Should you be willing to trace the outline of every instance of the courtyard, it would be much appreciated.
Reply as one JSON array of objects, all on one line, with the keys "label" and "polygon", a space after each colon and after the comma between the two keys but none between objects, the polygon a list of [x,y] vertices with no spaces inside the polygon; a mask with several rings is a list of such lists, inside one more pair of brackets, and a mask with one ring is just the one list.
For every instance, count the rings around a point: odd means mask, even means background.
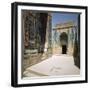
[{"label": "courtyard", "polygon": [[63,75],[80,75],[80,69],[75,65],[74,64],[74,60],[73,56],[72,56],[65,54],[58,54],[54,55],[51,57],[41,62],[31,66],[32,67],[28,67],[24,72],[24,76],[27,77],[34,77],[49,76],[55,76],[60,75],[58,76]]}]

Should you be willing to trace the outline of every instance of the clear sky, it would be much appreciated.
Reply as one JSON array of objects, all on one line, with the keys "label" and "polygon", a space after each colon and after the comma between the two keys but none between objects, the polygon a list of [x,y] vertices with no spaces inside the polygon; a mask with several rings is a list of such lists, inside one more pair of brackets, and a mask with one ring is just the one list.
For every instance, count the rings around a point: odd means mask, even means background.
[{"label": "clear sky", "polygon": [[66,13],[59,12],[55,13],[52,13],[52,26],[53,28],[56,24],[63,23],[70,21],[75,21],[73,22],[77,23],[78,17],[79,14],[75,13]]}]

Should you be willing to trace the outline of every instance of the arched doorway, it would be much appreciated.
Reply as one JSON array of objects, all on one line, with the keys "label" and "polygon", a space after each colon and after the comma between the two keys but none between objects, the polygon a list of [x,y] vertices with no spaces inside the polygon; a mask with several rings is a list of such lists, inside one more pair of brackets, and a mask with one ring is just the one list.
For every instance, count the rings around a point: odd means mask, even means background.
[{"label": "arched doorway", "polygon": [[68,36],[66,32],[62,32],[60,36],[60,44],[62,48],[62,54],[67,54],[67,50],[68,42]]}]

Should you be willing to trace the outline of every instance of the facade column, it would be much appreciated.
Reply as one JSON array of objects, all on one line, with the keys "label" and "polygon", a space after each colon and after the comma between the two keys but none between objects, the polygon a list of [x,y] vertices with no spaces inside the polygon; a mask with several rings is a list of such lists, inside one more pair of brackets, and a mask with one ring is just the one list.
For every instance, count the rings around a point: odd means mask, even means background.
[{"label": "facade column", "polygon": [[45,45],[44,52],[47,52],[49,56],[50,52],[51,46],[51,24],[50,26],[51,21],[51,17],[48,13],[47,20],[46,33],[46,35],[45,39],[46,37]]},{"label": "facade column", "polygon": [[72,28],[69,28],[68,39],[68,50],[67,54],[72,55],[72,42],[71,38],[72,32],[72,30],[71,32]]},{"label": "facade column", "polygon": [[46,31],[46,35],[45,39],[46,37],[45,45],[44,52],[47,52],[48,46],[48,29],[49,25],[48,24],[48,20],[47,23]]}]

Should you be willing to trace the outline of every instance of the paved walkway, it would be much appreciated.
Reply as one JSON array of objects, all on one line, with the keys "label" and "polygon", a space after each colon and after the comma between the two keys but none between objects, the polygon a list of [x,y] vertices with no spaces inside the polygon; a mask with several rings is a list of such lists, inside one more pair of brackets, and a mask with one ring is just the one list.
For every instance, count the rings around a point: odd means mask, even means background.
[{"label": "paved walkway", "polygon": [[28,68],[26,70],[24,73],[25,76],[32,76],[30,77],[37,76],[50,76],[65,75],[79,75],[80,73],[80,72],[79,68],[74,65],[74,61],[73,56],[65,55],[53,55],[53,56],[43,61]]}]

